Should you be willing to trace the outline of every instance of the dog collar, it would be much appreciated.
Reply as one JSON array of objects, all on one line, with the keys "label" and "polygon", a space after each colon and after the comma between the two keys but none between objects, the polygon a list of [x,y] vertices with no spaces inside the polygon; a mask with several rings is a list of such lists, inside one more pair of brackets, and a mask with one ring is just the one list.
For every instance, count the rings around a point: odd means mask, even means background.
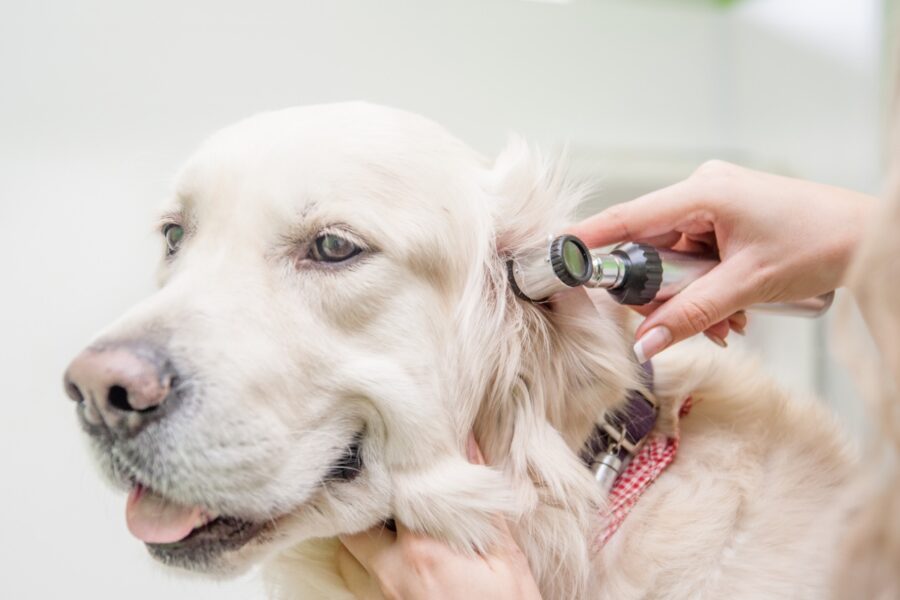
[{"label": "dog collar", "polygon": [[[623,522],[640,497],[658,477],[674,460],[680,444],[679,428],[677,424],[672,437],[656,432],[648,437],[637,454],[631,457],[621,474],[615,479],[614,484],[608,493],[607,502],[601,513],[603,525],[594,545],[595,552],[600,550],[612,536]],[[692,397],[687,397],[680,405],[678,415],[679,419],[685,417],[692,409]]]},{"label": "dog collar", "polygon": [[[601,511],[602,528],[594,543],[594,550],[599,551],[617,530],[643,493],[673,461],[678,450],[680,438],[677,420],[673,437],[653,431],[657,420],[659,408],[652,396],[653,388],[653,366],[649,361],[642,365],[647,388],[652,395],[646,395],[636,390],[629,390],[624,408],[607,412],[595,427],[587,441],[581,454],[582,461],[591,469],[608,500]],[[688,397],[679,405],[678,418],[686,416],[692,407],[692,397]]]},{"label": "dog collar", "polygon": [[[636,390],[629,390],[624,408],[614,411],[607,411],[596,425],[588,439],[581,454],[582,461],[590,468],[603,491],[608,494],[621,474],[626,463],[639,453],[657,421],[658,407],[654,399]],[[653,365],[648,361],[642,365],[648,389],[653,390]]]}]

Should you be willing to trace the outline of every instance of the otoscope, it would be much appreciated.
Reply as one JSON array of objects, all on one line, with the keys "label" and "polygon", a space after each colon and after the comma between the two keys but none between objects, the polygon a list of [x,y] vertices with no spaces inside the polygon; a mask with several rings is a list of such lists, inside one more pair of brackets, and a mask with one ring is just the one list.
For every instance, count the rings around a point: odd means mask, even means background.
[{"label": "otoscope", "polygon": [[[541,302],[555,293],[569,288],[581,286],[606,289],[619,304],[635,306],[666,301],[719,264],[718,259],[703,255],[685,253],[638,243],[626,243],[606,252],[589,249],[583,241],[572,235],[561,235],[552,239],[548,247],[507,262],[509,277],[516,295],[532,302]],[[747,309],[791,316],[816,317],[826,312],[833,302],[834,291],[814,297],[794,302],[756,304]]]}]

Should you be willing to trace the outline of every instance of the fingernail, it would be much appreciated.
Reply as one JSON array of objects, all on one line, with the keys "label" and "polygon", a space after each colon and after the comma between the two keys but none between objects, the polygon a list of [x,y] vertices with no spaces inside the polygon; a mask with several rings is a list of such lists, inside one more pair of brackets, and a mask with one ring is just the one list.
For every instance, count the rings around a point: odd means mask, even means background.
[{"label": "fingernail", "polygon": [[728,320],[728,323],[731,330],[738,334],[743,336],[746,335],[746,329],[748,322],[746,314],[742,312],[733,314]]},{"label": "fingernail", "polygon": [[714,334],[709,333],[704,331],[704,334],[709,340],[713,342],[717,345],[723,348],[727,348],[728,346],[726,340]]},{"label": "fingernail", "polygon": [[633,350],[635,355],[640,363],[646,363],[654,356],[667,347],[672,342],[672,335],[668,327],[660,325],[652,328],[643,335],[635,344]]},{"label": "fingernail", "polygon": [[467,439],[466,446],[466,452],[469,462],[475,464],[483,464],[483,459],[475,438],[473,432],[470,432]]}]

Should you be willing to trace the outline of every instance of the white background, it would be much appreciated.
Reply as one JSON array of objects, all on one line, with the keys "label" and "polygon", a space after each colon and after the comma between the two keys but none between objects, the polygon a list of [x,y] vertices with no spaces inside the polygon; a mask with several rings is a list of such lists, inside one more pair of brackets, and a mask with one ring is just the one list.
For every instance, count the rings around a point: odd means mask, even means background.
[{"label": "white background", "polygon": [[[154,263],[162,247],[152,230],[155,211],[177,166],[204,136],[232,121],[267,108],[364,98],[417,111],[437,120],[487,155],[499,150],[508,132],[518,131],[552,149],[568,142],[579,168],[601,178],[606,190],[600,204],[622,199],[682,177],[706,158],[717,157],[873,192],[880,190],[883,99],[881,3],[876,0],[746,0],[727,10],[705,1],[595,0],[544,3],[513,0],[335,0],[328,2],[203,0],[150,2],[41,0],[0,4],[0,371],[3,385],[0,431],[0,598],[257,598],[262,594],[255,578],[220,585],[181,577],[154,565],[124,527],[124,498],[102,486],[83,448],[71,405],[61,391],[63,367],[96,329],[152,290]],[[786,384],[800,390],[818,390],[857,428],[852,391],[824,351],[821,330],[809,322],[757,318],[747,343]]]}]

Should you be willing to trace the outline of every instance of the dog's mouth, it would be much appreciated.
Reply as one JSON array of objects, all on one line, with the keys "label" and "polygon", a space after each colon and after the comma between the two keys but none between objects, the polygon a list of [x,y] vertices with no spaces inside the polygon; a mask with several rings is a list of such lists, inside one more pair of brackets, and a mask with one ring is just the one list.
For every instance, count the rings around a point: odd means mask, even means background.
[{"label": "dog's mouth", "polygon": [[[278,525],[280,517],[257,522],[230,515],[222,515],[207,507],[199,505],[186,505],[178,503],[131,477],[132,487],[126,503],[126,520],[129,531],[137,538],[145,543],[153,556],[166,563],[186,567],[198,567],[209,566],[210,561],[225,552],[239,549],[255,539],[265,537],[265,533],[273,534]],[[321,484],[354,480],[362,469],[361,447],[363,431],[354,435],[346,449],[332,465]]]},{"label": "dog's mouth", "polygon": [[127,500],[126,517],[128,528],[133,535],[147,544],[153,554],[170,562],[179,557],[184,558],[201,550],[208,554],[240,548],[259,534],[266,528],[266,524],[256,523],[235,517],[219,515],[203,507],[181,505],[138,483],[131,491]]}]

